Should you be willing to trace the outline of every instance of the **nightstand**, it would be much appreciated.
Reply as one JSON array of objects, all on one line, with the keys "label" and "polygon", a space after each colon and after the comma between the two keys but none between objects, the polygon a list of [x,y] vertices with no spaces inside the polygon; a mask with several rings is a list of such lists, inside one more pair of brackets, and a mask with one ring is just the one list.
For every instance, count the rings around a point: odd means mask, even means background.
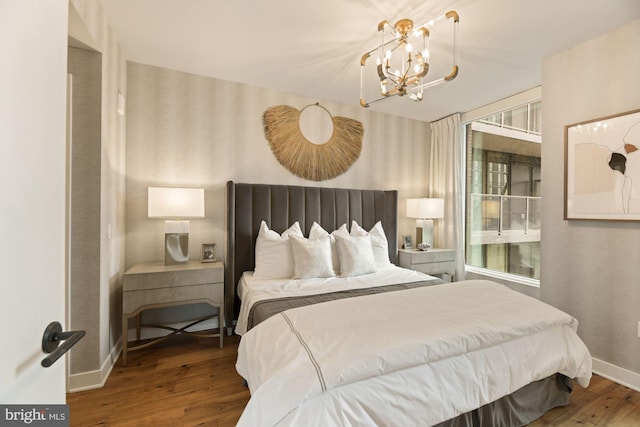
[{"label": "nightstand", "polygon": [[453,282],[455,279],[455,251],[452,249],[443,249],[433,248],[426,251],[405,249],[399,249],[399,266],[405,268],[422,272],[430,275],[447,273]]},{"label": "nightstand", "polygon": [[[162,261],[139,264],[135,265],[125,272],[123,277],[122,354],[123,365],[126,366],[128,352],[145,348],[176,334],[189,333],[205,337],[219,337],[219,346],[223,348],[224,278],[224,268],[222,262],[204,263],[197,261],[190,261],[186,264],[172,265],[166,265]],[[219,324],[219,333],[209,334],[188,331],[187,328],[212,317],[196,319],[187,326],[179,329],[168,326],[154,325],[152,326],[169,330],[173,333],[135,346],[130,347],[128,341],[128,322],[131,317],[136,317],[136,339],[140,341],[140,328],[146,326],[140,323],[140,315],[144,310],[197,303],[207,303],[212,306],[218,308],[218,315],[213,316],[218,318]]]}]

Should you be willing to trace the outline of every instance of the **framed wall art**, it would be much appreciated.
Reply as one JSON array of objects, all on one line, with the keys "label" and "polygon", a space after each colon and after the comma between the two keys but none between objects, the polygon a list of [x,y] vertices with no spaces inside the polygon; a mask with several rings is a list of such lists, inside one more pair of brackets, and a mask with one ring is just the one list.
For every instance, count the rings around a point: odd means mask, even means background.
[{"label": "framed wall art", "polygon": [[404,235],[402,236],[403,242],[403,248],[406,249],[413,249],[412,235]]},{"label": "framed wall art", "polygon": [[214,243],[204,243],[206,244],[202,244],[202,248],[201,259],[202,262],[212,262],[216,261],[215,254],[215,248],[216,244]]},{"label": "framed wall art", "polygon": [[640,221],[640,109],[565,126],[565,219]]}]

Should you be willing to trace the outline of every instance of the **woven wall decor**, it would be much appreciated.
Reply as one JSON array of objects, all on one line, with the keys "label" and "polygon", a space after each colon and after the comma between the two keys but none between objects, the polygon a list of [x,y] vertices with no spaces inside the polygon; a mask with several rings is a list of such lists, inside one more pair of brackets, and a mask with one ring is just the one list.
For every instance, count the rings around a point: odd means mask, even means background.
[{"label": "woven wall decor", "polygon": [[[344,117],[333,117],[327,109],[317,104],[310,104],[301,110],[285,105],[276,106],[269,108],[264,112],[263,119],[265,135],[276,158],[282,165],[292,173],[307,180],[320,181],[333,178],[345,172],[358,158],[361,152],[364,129],[362,123],[356,120]],[[316,106],[325,110],[331,118],[333,125],[333,134],[324,144],[315,144],[307,139],[300,129],[300,116],[304,109],[311,106]]]}]

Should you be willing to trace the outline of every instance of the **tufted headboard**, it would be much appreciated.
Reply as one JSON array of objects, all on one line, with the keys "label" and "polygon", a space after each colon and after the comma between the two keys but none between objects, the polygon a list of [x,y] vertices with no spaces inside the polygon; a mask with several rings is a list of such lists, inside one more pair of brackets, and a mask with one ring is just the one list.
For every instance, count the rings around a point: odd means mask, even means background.
[{"label": "tufted headboard", "polygon": [[398,192],[394,190],[386,191],[257,184],[236,183],[229,181],[226,188],[227,198],[225,269],[225,322],[230,333],[233,320],[237,318],[239,307],[236,286],[243,272],[255,270],[255,242],[262,219],[266,222],[269,228],[281,233],[297,220],[307,237],[314,221],[330,232],[346,223],[349,228],[353,219],[368,231],[377,221],[381,221],[386,234],[389,246],[389,258],[393,264],[397,262],[397,214]]}]

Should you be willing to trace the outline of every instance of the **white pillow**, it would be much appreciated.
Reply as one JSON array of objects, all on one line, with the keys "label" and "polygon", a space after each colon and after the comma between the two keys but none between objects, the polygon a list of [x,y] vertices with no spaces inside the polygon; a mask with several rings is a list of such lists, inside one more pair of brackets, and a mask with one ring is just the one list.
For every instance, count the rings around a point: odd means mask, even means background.
[{"label": "white pillow", "polygon": [[255,265],[254,278],[261,279],[292,278],[293,272],[293,262],[289,242],[289,237],[294,236],[304,237],[302,231],[297,221],[280,235],[276,232],[269,229],[265,221],[262,221],[256,241],[255,254]]},{"label": "white pillow", "polygon": [[337,233],[336,238],[341,268],[341,277],[356,276],[376,272],[376,265],[371,242],[371,238],[369,235],[363,236],[346,236]]},{"label": "white pillow", "polygon": [[371,239],[373,252],[377,268],[385,268],[392,265],[389,259],[388,242],[382,225],[380,221],[375,224],[372,229],[368,232],[358,225],[356,221],[352,221],[351,230],[351,236],[359,236],[370,235]]},{"label": "white pillow", "polygon": [[335,237],[338,233],[346,236],[350,235],[345,224],[344,224],[330,234],[314,221],[310,230],[309,237],[310,240],[321,238],[326,236],[330,236],[332,259],[333,268],[336,274],[340,274],[340,266],[337,246]]},{"label": "white pillow", "polygon": [[308,239],[301,237],[293,236],[289,239],[293,261],[293,279],[322,278],[335,276],[332,262],[331,245],[330,241],[331,237],[328,235],[315,239]]}]

